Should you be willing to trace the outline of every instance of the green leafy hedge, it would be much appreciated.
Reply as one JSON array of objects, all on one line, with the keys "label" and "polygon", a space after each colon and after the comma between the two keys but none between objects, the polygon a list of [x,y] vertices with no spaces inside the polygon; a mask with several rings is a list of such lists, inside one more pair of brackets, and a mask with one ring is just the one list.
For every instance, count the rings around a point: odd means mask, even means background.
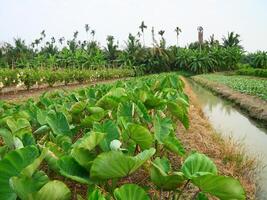
[{"label": "green leafy hedge", "polygon": [[267,77],[267,69],[250,68],[249,68],[243,68],[245,69],[240,69],[236,71],[236,74],[241,75],[254,76],[263,77]]}]

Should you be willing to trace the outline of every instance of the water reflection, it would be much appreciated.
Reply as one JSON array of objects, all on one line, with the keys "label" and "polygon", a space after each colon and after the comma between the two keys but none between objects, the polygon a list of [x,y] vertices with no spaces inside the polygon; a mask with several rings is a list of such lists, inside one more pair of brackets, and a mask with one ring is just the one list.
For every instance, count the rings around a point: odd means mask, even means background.
[{"label": "water reflection", "polygon": [[[221,98],[216,96],[211,92],[205,89],[191,80],[189,80],[190,85],[191,85],[193,90],[196,95],[205,115],[209,120],[217,132],[218,132],[225,136],[232,136],[235,140],[244,142],[247,152],[254,155],[258,155],[262,158],[264,165],[267,165],[267,130],[258,123],[252,120],[239,110],[232,105],[229,101],[226,101]],[[262,179],[259,184],[262,186],[262,191],[257,194],[259,200],[267,200],[267,168],[262,172],[261,179]]]}]

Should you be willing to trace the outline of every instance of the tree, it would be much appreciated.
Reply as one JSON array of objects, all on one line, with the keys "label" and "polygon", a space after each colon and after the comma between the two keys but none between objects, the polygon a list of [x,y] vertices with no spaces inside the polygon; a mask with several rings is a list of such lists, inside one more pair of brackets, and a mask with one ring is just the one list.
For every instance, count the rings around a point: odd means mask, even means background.
[{"label": "tree", "polygon": [[179,44],[179,34],[183,31],[178,27],[175,28],[175,29],[177,40],[177,47]]},{"label": "tree", "polygon": [[107,37],[107,48],[105,48],[106,56],[109,61],[114,61],[116,59],[117,55],[117,51],[118,45],[114,44],[114,37],[110,35],[108,36]]},{"label": "tree", "polygon": [[88,33],[90,28],[88,24],[85,24],[85,29],[86,33]]},{"label": "tree", "polygon": [[92,40],[94,40],[95,32],[95,30],[91,30]]},{"label": "tree", "polygon": [[164,30],[160,30],[158,33],[161,37],[160,46],[161,48],[165,48],[166,44],[166,42],[163,36],[165,32]]},{"label": "tree", "polygon": [[242,49],[242,46],[240,44],[241,40],[240,39],[240,35],[238,34],[233,33],[235,32],[232,32],[228,33],[227,37],[224,36],[222,39],[223,41],[223,46],[226,47],[238,47]]},{"label": "tree", "polygon": [[143,46],[145,46],[145,42],[144,31],[147,27],[144,23],[144,21],[142,21],[141,25],[139,27],[142,33],[143,37]]}]

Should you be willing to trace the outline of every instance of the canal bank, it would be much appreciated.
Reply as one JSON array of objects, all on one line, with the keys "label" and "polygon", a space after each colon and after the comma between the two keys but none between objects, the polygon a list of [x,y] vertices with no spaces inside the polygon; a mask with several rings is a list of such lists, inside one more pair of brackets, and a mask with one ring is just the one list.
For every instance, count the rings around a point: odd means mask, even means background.
[{"label": "canal bank", "polygon": [[[266,128],[262,127],[262,124],[250,119],[246,114],[237,108],[230,102],[223,99],[215,95],[210,91],[191,80],[189,79],[186,81],[195,96],[194,98],[196,99],[203,112],[204,116],[211,124],[215,131],[221,134],[222,138],[233,138],[230,140],[235,141],[234,146],[238,146],[237,151],[242,151],[243,156],[247,155],[252,158],[257,158],[261,161],[260,165],[263,166],[267,165],[267,132]],[[267,170],[263,169],[258,175],[260,179],[256,182],[256,199],[265,200],[267,199]],[[233,145],[230,141],[229,146]],[[242,173],[242,170],[239,172]]]}]

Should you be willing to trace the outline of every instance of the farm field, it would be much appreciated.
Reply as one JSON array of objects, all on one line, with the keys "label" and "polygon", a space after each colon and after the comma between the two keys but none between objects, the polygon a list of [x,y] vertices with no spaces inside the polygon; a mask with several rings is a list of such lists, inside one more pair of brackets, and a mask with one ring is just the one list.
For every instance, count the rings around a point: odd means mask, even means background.
[{"label": "farm field", "polygon": [[266,27],[263,19],[267,19],[266,2],[257,0],[251,1],[160,1],[123,0],[111,1],[55,1],[13,0],[2,2],[0,8],[1,25],[0,44],[0,200],[267,200],[267,74]]},{"label": "farm field", "polygon": [[262,99],[267,101],[267,79],[265,78],[260,78],[248,76],[232,75],[231,76],[227,75],[209,74],[206,74],[202,75],[196,76],[210,81],[211,81],[225,85],[235,90],[236,91],[247,94],[256,96]]},{"label": "farm field", "polygon": [[[42,96],[35,102],[30,100],[21,104],[1,103],[1,127],[0,131],[4,144],[1,148],[0,179],[4,189],[0,191],[0,198],[13,198],[17,196],[24,199],[32,198],[57,199],[83,198],[87,187],[89,188],[87,195],[92,197],[96,195],[107,198],[124,199],[132,198],[137,199],[160,198],[160,196],[170,194],[162,191],[173,191],[172,195],[184,196],[189,195],[214,195],[218,197],[226,196],[230,198],[234,196],[240,199],[246,198],[244,189],[236,179],[221,175],[212,160],[205,155],[197,152],[191,152],[190,147],[184,147],[180,139],[176,134],[177,128],[185,130],[189,128],[189,104],[188,97],[184,92],[184,83],[174,74],[164,74],[140,78],[125,82],[119,81],[115,83],[101,85],[68,93],[59,92]],[[177,192],[176,188],[186,186],[201,188],[206,192],[199,193],[197,189],[190,192]],[[207,186],[215,180],[222,184],[215,187]],[[138,184],[142,173],[142,179],[146,176],[145,185]],[[28,188],[27,183],[34,184],[29,192],[25,193]],[[231,188],[225,190],[224,184],[232,184]],[[151,186],[148,190],[144,187],[147,183]],[[9,178],[12,183],[12,189],[9,183]],[[170,165],[176,166],[171,170]],[[195,164],[198,168],[192,168]],[[145,192],[149,193],[150,197]]]}]

